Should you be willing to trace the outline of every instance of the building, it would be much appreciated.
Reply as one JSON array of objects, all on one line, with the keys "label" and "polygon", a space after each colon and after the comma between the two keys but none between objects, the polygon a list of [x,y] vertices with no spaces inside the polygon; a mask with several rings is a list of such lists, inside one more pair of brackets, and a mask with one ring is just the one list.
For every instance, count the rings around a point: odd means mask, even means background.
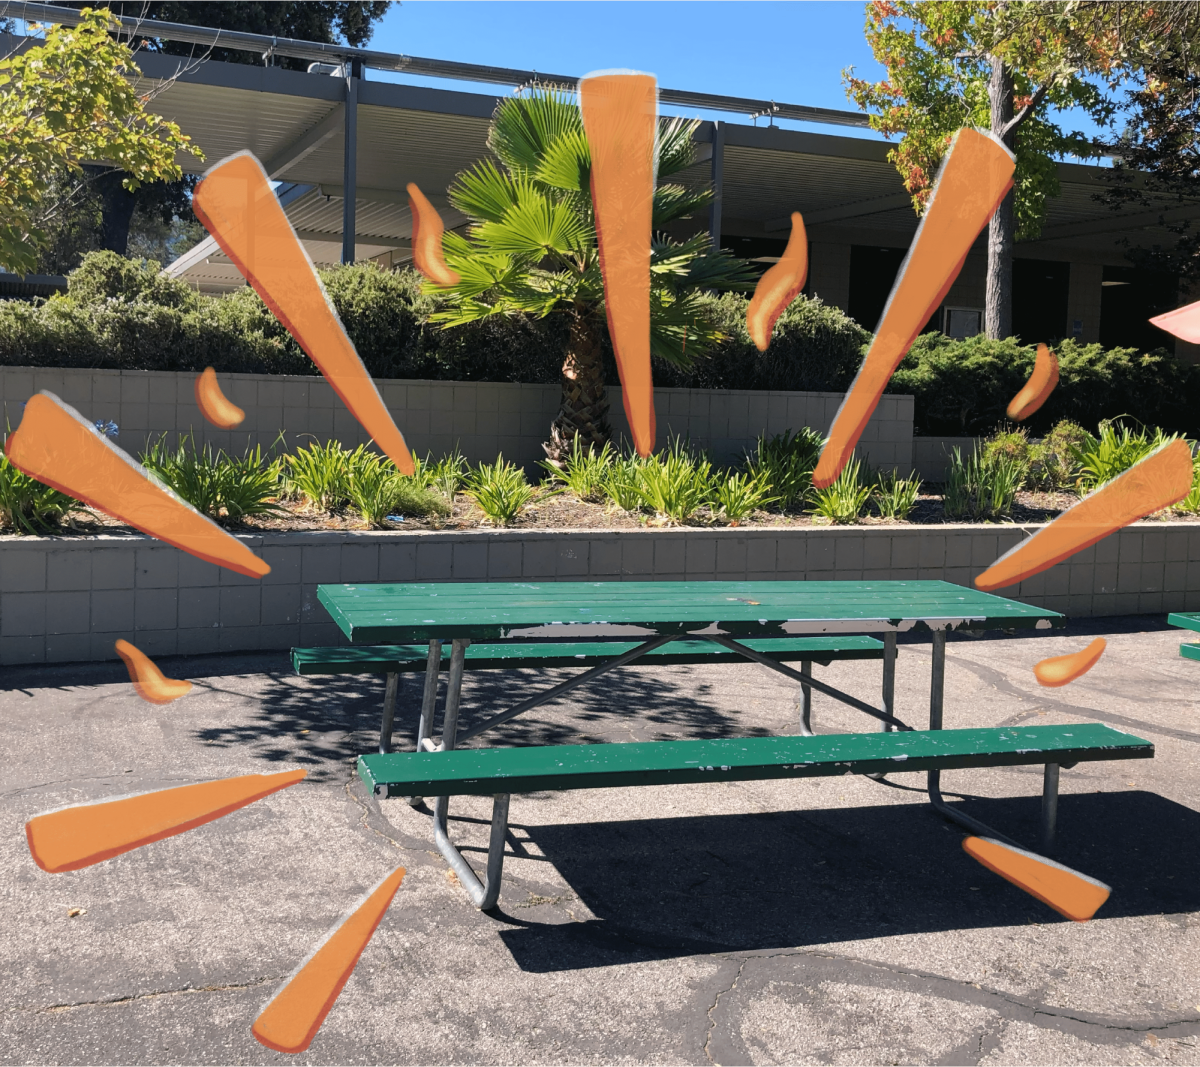
[{"label": "building", "polygon": [[[151,85],[171,84],[153,103],[158,111],[181,125],[213,162],[242,149],[254,151],[274,180],[291,221],[317,264],[365,260],[396,267],[411,260],[411,224],[405,185],[414,180],[441,211],[448,229],[465,224],[443,195],[456,172],[486,155],[486,130],[498,96],[371,81],[371,68],[522,87],[539,77],[533,73],[222,32],[221,46],[291,55],[311,60],[308,72],[140,53],[139,62]],[[731,115],[731,121],[705,121],[695,134],[702,147],[692,176],[713,181],[720,195],[709,218],[695,221],[740,255],[766,262],[779,255],[786,242],[791,211],[802,211],[810,240],[809,293],[843,309],[868,328],[874,327],[918,222],[882,141],[778,128],[776,117],[845,126],[865,126],[862,114],[663,89],[663,103]],[[1172,279],[1137,272],[1126,257],[1127,244],[1147,246],[1174,239],[1160,222],[1200,218],[1200,202],[1166,210],[1112,212],[1093,197],[1104,187],[1101,167],[1059,163],[1061,196],[1050,201],[1041,238],[1016,246],[1014,330],[1026,343],[1072,336],[1087,342],[1173,348],[1181,358],[1200,362],[1200,351],[1147,324],[1148,317],[1184,302]],[[979,332],[984,301],[985,250],[982,236],[931,324],[959,337]],[[188,252],[167,269],[208,291],[225,291],[244,282],[210,238]],[[213,30],[140,21],[138,32],[205,45],[216,39]],[[21,4],[26,16],[69,22],[78,13],[49,5]],[[542,82],[569,83],[575,79],[541,75]]]}]

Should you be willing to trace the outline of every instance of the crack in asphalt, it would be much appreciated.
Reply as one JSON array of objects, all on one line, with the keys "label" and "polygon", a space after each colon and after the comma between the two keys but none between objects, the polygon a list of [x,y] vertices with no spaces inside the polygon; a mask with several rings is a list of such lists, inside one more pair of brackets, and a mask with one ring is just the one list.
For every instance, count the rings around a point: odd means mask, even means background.
[{"label": "crack in asphalt", "polygon": [[[728,987],[718,990],[711,1005],[707,1010],[706,1014],[709,1024],[707,1028],[704,1052],[710,1063],[716,1065],[717,1061],[713,1057],[710,1046],[717,1023],[713,1015],[723,997],[734,992],[750,958],[745,958],[742,962]],[[714,958],[722,958],[718,956]]]},{"label": "crack in asphalt", "polygon": [[256,988],[272,983],[282,982],[287,975],[263,976],[247,982],[161,990],[89,1001],[72,1002],[41,1007],[27,1007],[15,1009],[39,1014],[58,1013],[86,1007],[105,1006],[129,1003],[161,997],[212,992],[237,991]]}]

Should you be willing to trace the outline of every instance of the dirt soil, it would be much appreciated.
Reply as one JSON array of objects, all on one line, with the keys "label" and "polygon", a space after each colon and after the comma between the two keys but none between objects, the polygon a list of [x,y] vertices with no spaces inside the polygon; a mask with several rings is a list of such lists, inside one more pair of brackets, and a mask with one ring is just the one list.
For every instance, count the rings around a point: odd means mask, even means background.
[{"label": "dirt soil", "polygon": [[[649,529],[680,525],[695,528],[729,527],[756,528],[807,527],[827,524],[810,514],[761,510],[735,524],[716,517],[707,507],[683,524],[626,512],[607,504],[584,502],[566,494],[539,493],[509,528],[532,530],[609,529]],[[250,518],[240,523],[222,520],[222,525],[239,532],[266,532],[358,530],[371,529],[355,512],[321,512],[290,501],[280,501],[284,514]],[[451,516],[405,517],[400,521],[389,520],[383,528],[397,532],[441,530],[447,531],[495,528],[473,501],[460,494],[455,499]],[[1024,491],[1018,493],[1011,515],[998,521],[1002,524],[1034,524],[1049,522],[1079,500],[1073,493]],[[908,520],[885,519],[876,514],[865,514],[856,525],[873,526],[938,525],[956,521],[946,518],[941,494],[922,494]],[[101,512],[75,512],[72,524],[61,529],[63,535],[133,534],[138,531]],[[1177,513],[1167,509],[1141,521],[1200,521],[1200,515]]]}]

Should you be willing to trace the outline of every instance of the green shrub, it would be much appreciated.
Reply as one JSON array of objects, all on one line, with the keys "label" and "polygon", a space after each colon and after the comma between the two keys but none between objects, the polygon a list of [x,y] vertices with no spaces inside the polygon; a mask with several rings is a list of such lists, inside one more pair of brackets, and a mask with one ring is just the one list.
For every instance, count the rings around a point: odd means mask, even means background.
[{"label": "green shrub", "polygon": [[727,521],[735,525],[754,511],[778,500],[771,492],[771,487],[763,475],[728,472],[724,478],[717,481],[714,487],[713,503]]},{"label": "green shrub", "polygon": [[872,492],[871,486],[864,483],[860,461],[856,457],[848,462],[836,480],[829,487],[812,490],[813,505],[809,512],[829,523],[839,524],[854,523],[860,518]]},{"label": "green shrub", "polygon": [[386,528],[386,518],[395,514],[406,516],[449,515],[451,509],[446,499],[435,491],[422,485],[413,477],[406,477],[399,472],[390,459],[364,450],[356,450],[349,459],[346,481],[347,492],[351,505],[371,527]]},{"label": "green shrub", "polygon": [[1072,447],[1071,451],[1077,476],[1076,483],[1080,496],[1085,495],[1112,480],[1158,448],[1179,436],[1165,433],[1161,428],[1154,428],[1152,433],[1145,430],[1135,430],[1122,422],[1105,420],[1099,425],[1099,438],[1088,435],[1082,443]]},{"label": "green shrub", "polygon": [[755,453],[747,458],[747,470],[757,476],[761,476],[777,498],[780,508],[785,511],[803,504],[811,485],[812,475],[824,443],[823,435],[805,426],[794,434],[789,431],[769,438],[759,436]]},{"label": "green shrub", "polygon": [[900,478],[897,471],[877,473],[872,499],[882,518],[895,521],[905,521],[916,505],[922,483],[920,477]]},{"label": "green shrub", "polygon": [[1017,458],[998,452],[989,457],[983,451],[973,451],[965,461],[958,447],[953,449],[947,473],[943,504],[946,518],[994,521],[1010,513],[1017,493],[1024,479],[1025,469]]},{"label": "green shrub", "polygon": [[641,509],[643,502],[640,486],[640,472],[646,461],[634,454],[623,456],[618,455],[612,462],[603,484],[603,495],[613,506],[633,514]]},{"label": "green shrub", "polygon": [[21,472],[0,451],[0,528],[20,534],[51,534],[60,529],[64,520],[68,520],[71,512],[77,510],[86,510],[79,501]]},{"label": "green shrub", "polygon": [[533,497],[534,489],[527,481],[524,471],[515,465],[506,462],[501,454],[494,464],[482,464],[467,476],[465,490],[466,494],[472,498],[488,518],[497,526],[507,526],[515,519]]},{"label": "green shrub", "polygon": [[437,492],[451,502],[464,485],[469,468],[467,461],[456,447],[455,452],[434,462],[430,453],[423,460],[414,456],[414,478],[421,487]]},{"label": "green shrub", "polygon": [[327,512],[336,510],[348,503],[348,458],[350,454],[339,442],[331,440],[323,444],[315,442],[286,456],[284,471],[285,491],[294,498],[304,498],[310,507]]},{"label": "green shrub", "polygon": [[[1056,347],[1060,371],[1060,382],[1043,407],[1025,423],[1032,436],[1040,436],[1064,418],[1086,426],[1127,413],[1143,423],[1192,434],[1200,430],[1200,367],[1181,363],[1163,349],[1148,354],[1125,348],[1104,349],[1098,344],[1083,345],[1067,338]],[[1014,338],[996,342],[980,337],[956,341],[937,333],[921,334],[891,380],[888,391],[915,395],[914,431],[922,435],[969,436],[986,434],[1006,423],[1006,406],[1027,381],[1034,365],[1036,346],[1021,346]]]},{"label": "green shrub", "polygon": [[590,444],[585,454],[578,435],[573,439],[571,453],[563,469],[546,459],[540,464],[546,471],[550,479],[561,483],[581,501],[598,502],[603,499],[615,452],[608,441],[598,452]]},{"label": "green shrub", "polygon": [[213,449],[209,443],[197,449],[192,435],[180,436],[174,449],[167,447],[165,434],[140,457],[142,465],[180,497],[209,518],[235,525],[248,517],[278,514],[284,511],[275,501],[279,492],[280,462],[265,457],[260,446],[249,449],[239,458]]},{"label": "green shrub", "polygon": [[1076,423],[1064,419],[1057,423],[1041,441],[1031,445],[1031,464],[1027,482],[1031,487],[1052,491],[1062,490],[1071,486],[1074,480],[1075,452],[1089,437],[1086,431]]},{"label": "green shrub", "polygon": [[693,454],[681,440],[676,438],[663,450],[647,458],[637,470],[637,486],[643,507],[655,513],[659,518],[681,523],[692,517],[701,507],[710,501],[712,494],[712,464],[708,459]]}]

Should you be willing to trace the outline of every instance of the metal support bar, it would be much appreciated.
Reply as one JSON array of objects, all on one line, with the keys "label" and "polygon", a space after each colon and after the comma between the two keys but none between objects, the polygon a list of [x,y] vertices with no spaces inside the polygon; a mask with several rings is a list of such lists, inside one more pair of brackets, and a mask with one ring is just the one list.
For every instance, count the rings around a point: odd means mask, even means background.
[{"label": "metal support bar", "polygon": [[1041,844],[1043,852],[1050,853],[1054,850],[1057,822],[1058,797],[1060,765],[1047,763],[1044,768],[1042,807]]},{"label": "metal support bar", "polygon": [[1013,847],[1021,848],[1015,841],[981,821],[975,819],[948,805],[943,798],[940,789],[940,770],[930,770],[928,774],[928,792],[930,801],[935,810],[944,817],[975,833],[998,840]]},{"label": "metal support bar", "polygon": [[[437,692],[440,672],[442,641],[435,639],[430,641],[425,676],[422,704],[416,740],[416,751],[434,750],[431,738],[435,716]],[[422,803],[424,797],[418,796],[406,797],[410,806],[417,807]]]},{"label": "metal support bar", "polygon": [[[464,742],[533,708],[590,681],[611,670],[623,666],[662,645],[687,635],[667,635],[658,637],[639,646],[622,655],[598,665],[580,675],[542,692],[463,732],[458,738]],[[443,736],[447,733],[444,727]]]},{"label": "metal support bar", "polygon": [[440,852],[450,865],[478,909],[486,911],[494,907],[499,899],[503,870],[504,850],[510,799],[510,794],[494,794],[486,876],[483,883],[448,837],[447,823],[448,813],[448,797],[438,797],[435,802],[434,823],[435,840]]},{"label": "metal support bar", "polygon": [[814,689],[894,726],[901,730],[909,731],[913,729],[895,717],[810,676],[806,677],[799,672],[768,656],[725,636],[705,634],[703,636],[748,658],[803,684],[807,684]]},{"label": "metal support bar", "polygon": [[351,264],[355,263],[356,209],[357,114],[362,65],[361,60],[355,59],[347,66],[344,131],[343,217],[342,264]]},{"label": "metal support bar", "polygon": [[941,730],[943,725],[944,687],[946,631],[933,631],[930,703],[930,730]]},{"label": "metal support bar", "polygon": [[725,122],[715,121],[713,125],[710,164],[710,174],[712,189],[714,195],[709,207],[709,232],[713,250],[719,250],[721,246],[724,147],[725,139]]},{"label": "metal support bar", "polygon": [[[888,714],[894,716],[895,712],[894,696],[895,692],[895,673],[897,650],[897,632],[889,631],[884,634],[884,652],[882,676],[882,709]],[[885,731],[893,731],[891,724],[885,723],[883,727]]]},{"label": "metal support bar", "polygon": [[800,733],[804,736],[814,736],[811,723],[812,705],[812,691],[811,686],[812,662],[804,659],[801,663],[800,675],[809,680],[802,680],[800,687],[801,698],[800,703]]},{"label": "metal support bar", "polygon": [[465,652],[470,643],[470,639],[456,638],[452,640],[452,648],[442,729],[441,749],[445,751],[454,750],[458,737],[457,728],[465,663]]},{"label": "metal support bar", "polygon": [[399,672],[388,672],[386,678],[386,687],[379,743],[379,752],[386,755],[390,750],[393,735],[394,719],[399,683]]}]

